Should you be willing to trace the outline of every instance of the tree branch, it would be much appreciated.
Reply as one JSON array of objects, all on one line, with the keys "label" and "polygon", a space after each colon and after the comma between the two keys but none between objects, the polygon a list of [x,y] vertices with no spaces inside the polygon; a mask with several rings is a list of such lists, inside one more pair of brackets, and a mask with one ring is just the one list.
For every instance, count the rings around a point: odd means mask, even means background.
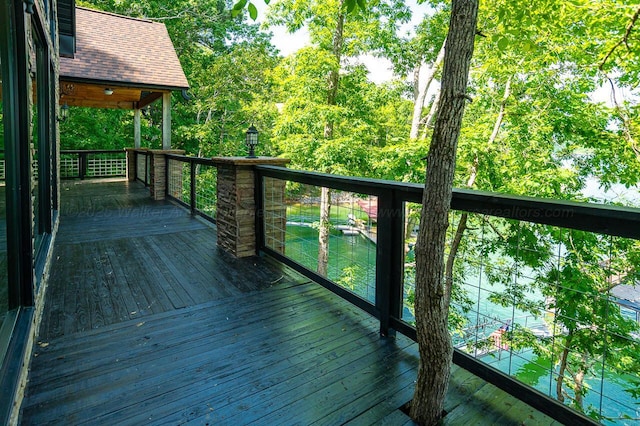
[{"label": "tree branch", "polygon": [[606,63],[618,47],[624,44],[629,50],[628,42],[629,36],[636,22],[640,16],[640,6],[638,8],[632,17],[631,20],[627,26],[624,36],[613,46],[605,56],[601,62],[598,68],[600,71],[604,72],[604,67]]}]

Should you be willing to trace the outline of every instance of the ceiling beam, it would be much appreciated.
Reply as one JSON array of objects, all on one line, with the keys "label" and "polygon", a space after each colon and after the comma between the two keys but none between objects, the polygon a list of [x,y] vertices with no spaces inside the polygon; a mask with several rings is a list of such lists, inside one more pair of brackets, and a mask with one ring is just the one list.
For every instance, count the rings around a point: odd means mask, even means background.
[{"label": "ceiling beam", "polygon": [[142,98],[137,104],[136,108],[141,109],[150,104],[156,100],[161,98],[163,93],[164,92],[152,92]]},{"label": "ceiling beam", "polygon": [[94,108],[101,108],[124,109],[135,109],[136,102],[130,101],[106,101],[100,100],[78,99],[66,97],[63,100],[63,102],[70,106],[74,106]]}]

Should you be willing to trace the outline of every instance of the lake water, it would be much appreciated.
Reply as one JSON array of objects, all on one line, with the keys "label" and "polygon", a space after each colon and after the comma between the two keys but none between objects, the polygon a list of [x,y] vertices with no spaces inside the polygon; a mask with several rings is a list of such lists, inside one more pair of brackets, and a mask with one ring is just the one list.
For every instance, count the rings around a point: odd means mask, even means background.
[{"label": "lake water", "polygon": [[[337,283],[342,285],[368,301],[375,303],[376,245],[360,234],[350,235],[344,235],[338,230],[331,230],[329,245],[328,278]],[[287,225],[285,254],[313,271],[317,271],[318,243],[318,231],[310,224],[306,226],[299,226]]]}]

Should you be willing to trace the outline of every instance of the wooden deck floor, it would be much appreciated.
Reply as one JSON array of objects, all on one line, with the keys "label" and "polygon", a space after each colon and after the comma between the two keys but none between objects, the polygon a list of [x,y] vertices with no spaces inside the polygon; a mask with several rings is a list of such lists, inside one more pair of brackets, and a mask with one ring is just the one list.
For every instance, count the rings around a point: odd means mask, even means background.
[{"label": "wooden deck floor", "polygon": [[[21,425],[63,424],[138,425],[161,424],[234,425],[251,424],[396,425],[413,424],[398,408],[411,399],[418,362],[417,346],[406,338],[380,339],[377,322],[365,313],[265,256],[237,261],[216,248],[215,228],[171,203],[149,201],[147,190],[137,183],[115,182],[75,184],[63,192],[64,211],[54,253],[54,262],[43,320],[22,408]],[[465,371],[454,367],[446,408],[449,413],[444,424],[555,424],[552,420]]]}]

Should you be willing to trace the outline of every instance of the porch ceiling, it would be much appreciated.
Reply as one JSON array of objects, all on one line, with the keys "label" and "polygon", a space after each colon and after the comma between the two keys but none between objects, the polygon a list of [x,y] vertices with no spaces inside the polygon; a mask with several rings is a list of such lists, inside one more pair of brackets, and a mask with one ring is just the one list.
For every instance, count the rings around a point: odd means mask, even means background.
[{"label": "porch ceiling", "polygon": [[[82,83],[78,83],[71,81],[60,81],[60,103],[72,106],[76,106],[100,108],[107,108],[130,109],[141,108],[161,97],[163,92],[168,92],[171,90],[153,90],[137,87],[131,87],[121,86],[107,82]],[[111,90],[112,94],[107,94],[106,90]]]}]

